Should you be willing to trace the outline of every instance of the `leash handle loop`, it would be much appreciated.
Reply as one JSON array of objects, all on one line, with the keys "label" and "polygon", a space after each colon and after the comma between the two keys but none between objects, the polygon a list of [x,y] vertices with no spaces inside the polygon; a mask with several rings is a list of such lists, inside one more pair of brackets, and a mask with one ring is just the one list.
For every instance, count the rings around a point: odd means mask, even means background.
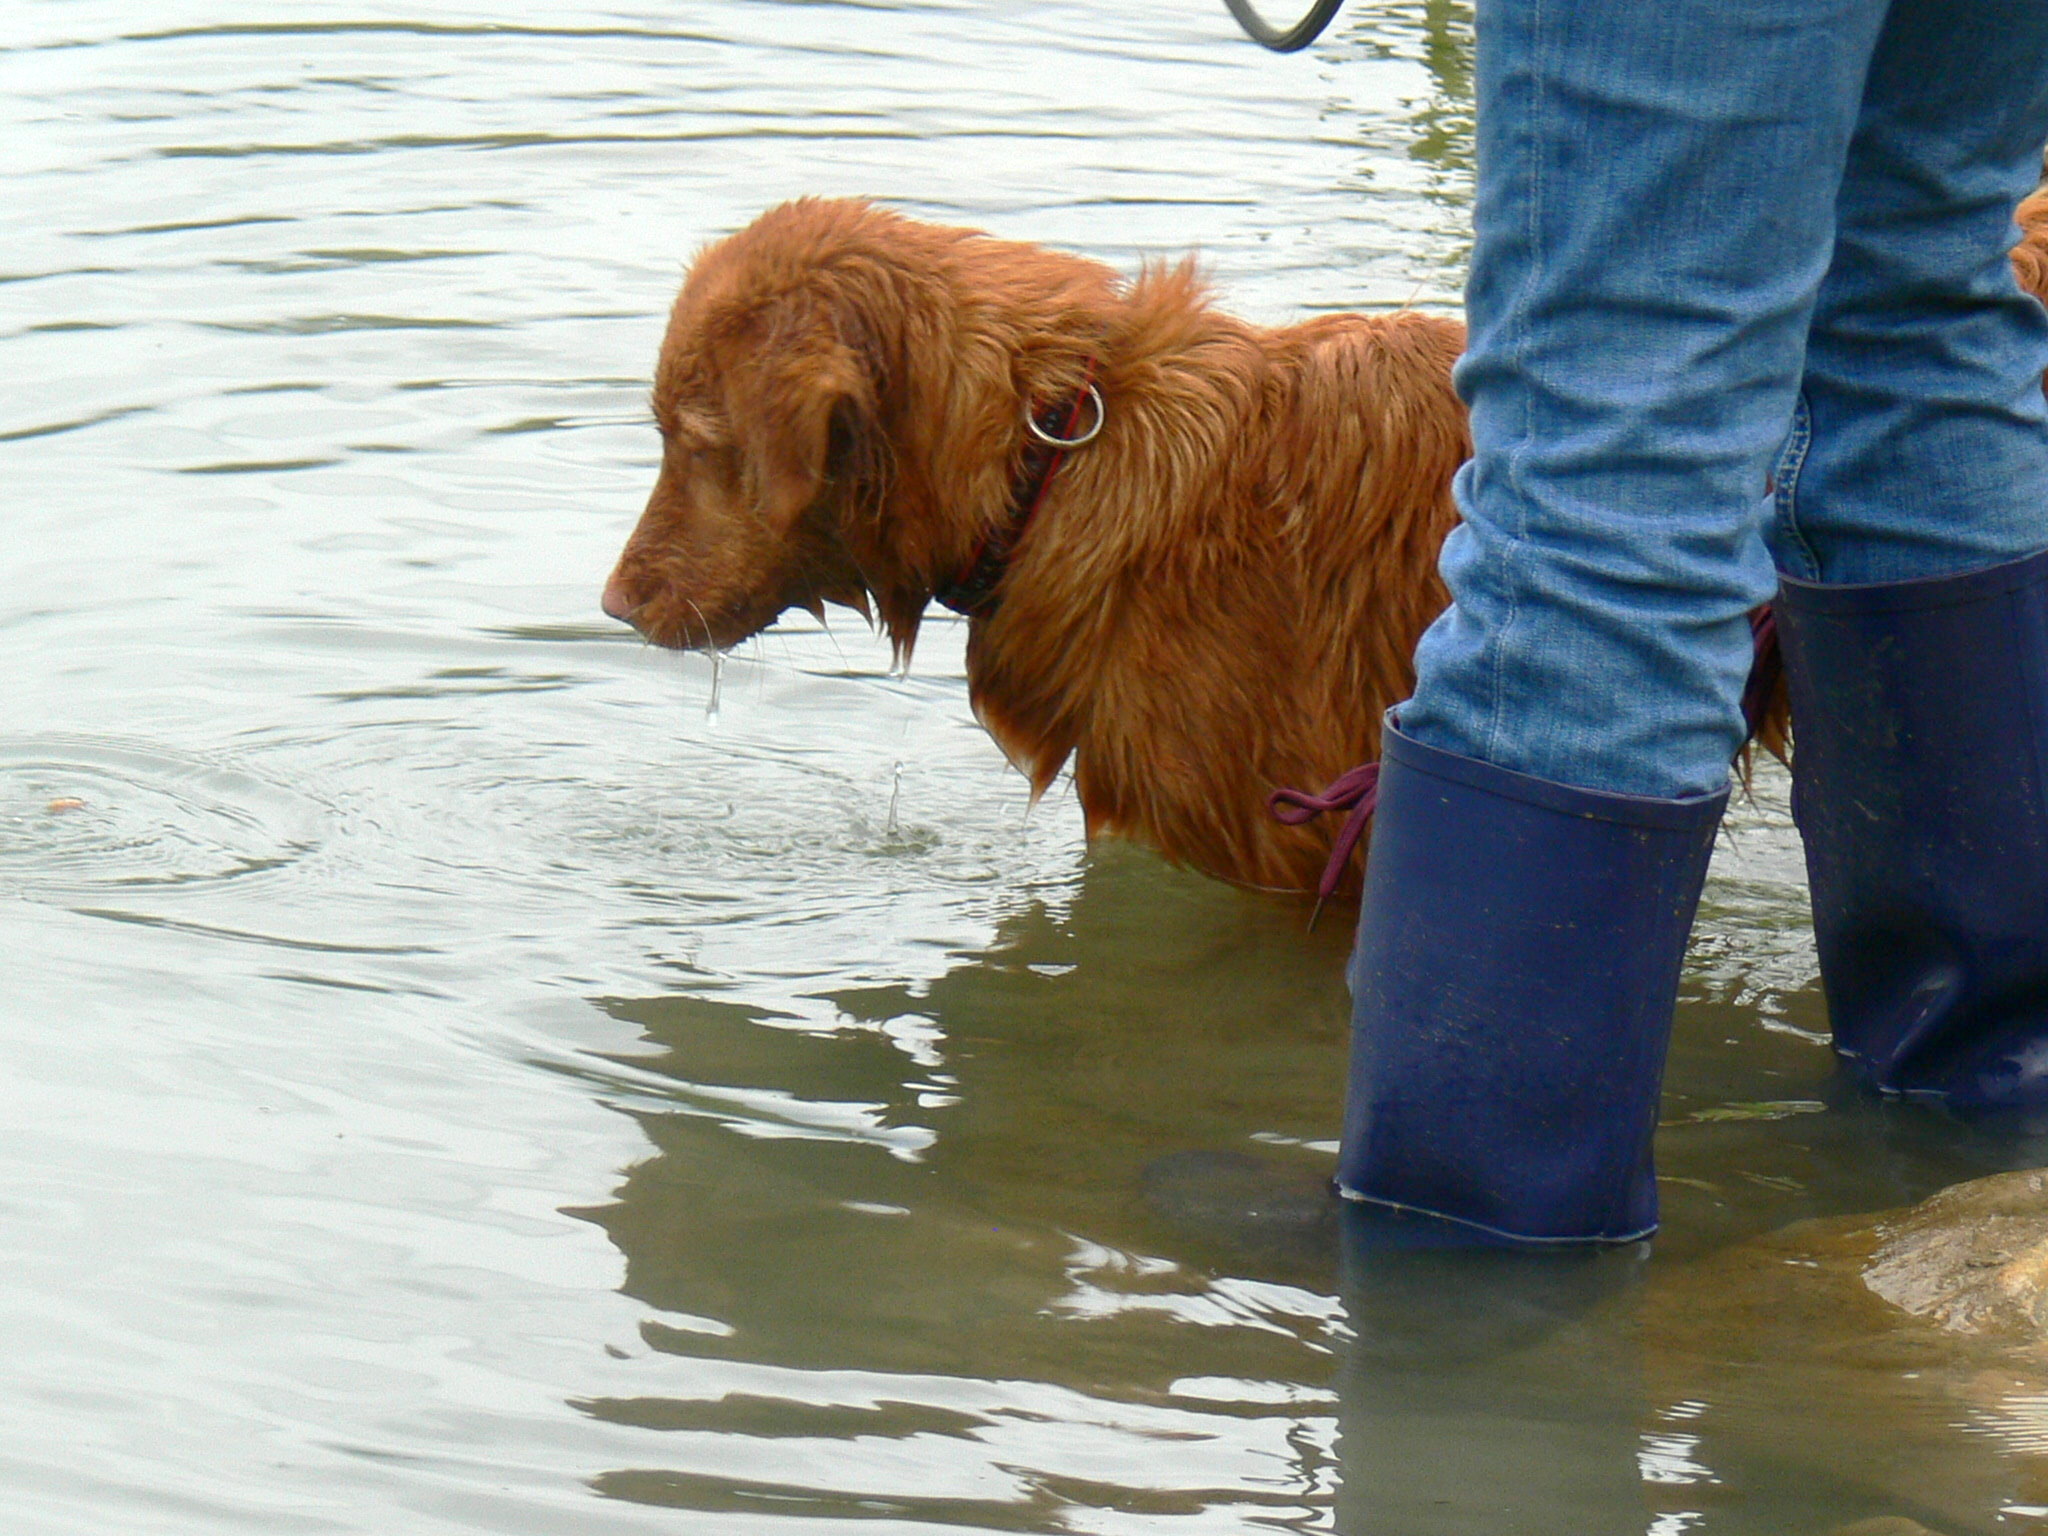
[{"label": "leash handle loop", "polygon": [[1243,29],[1255,41],[1275,52],[1292,52],[1305,48],[1320,36],[1340,8],[1343,0],[1318,0],[1302,19],[1289,28],[1276,28],[1262,18],[1248,0],[1224,0],[1227,8]]}]

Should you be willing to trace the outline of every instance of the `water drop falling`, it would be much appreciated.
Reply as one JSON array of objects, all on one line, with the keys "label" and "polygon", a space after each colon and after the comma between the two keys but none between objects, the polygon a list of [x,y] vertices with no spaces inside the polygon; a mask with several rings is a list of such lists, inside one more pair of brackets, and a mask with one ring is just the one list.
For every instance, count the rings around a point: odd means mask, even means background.
[{"label": "water drop falling", "polygon": [[707,725],[715,727],[720,723],[720,714],[724,652],[714,648],[710,651],[711,665],[711,687],[705,715]]},{"label": "water drop falling", "polygon": [[897,812],[903,766],[900,760],[894,764],[892,772],[892,789],[887,813],[886,834],[893,839],[899,835]]}]

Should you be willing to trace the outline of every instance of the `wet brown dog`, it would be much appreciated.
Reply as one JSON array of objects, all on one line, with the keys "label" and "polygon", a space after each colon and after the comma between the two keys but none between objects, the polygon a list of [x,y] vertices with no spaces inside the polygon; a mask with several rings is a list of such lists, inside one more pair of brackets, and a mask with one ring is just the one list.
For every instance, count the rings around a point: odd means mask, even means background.
[{"label": "wet brown dog", "polygon": [[[653,403],[664,446],[659,481],[606,589],[605,609],[667,647],[731,646],[791,609],[834,602],[877,613],[900,654],[908,656],[928,601],[972,569],[989,539],[1012,527],[1028,412],[1096,385],[1105,404],[1101,435],[1065,458],[1002,572],[992,608],[973,617],[967,652],[972,704],[1003,750],[1041,792],[1071,758],[1088,831],[1126,834],[1200,870],[1249,886],[1313,889],[1336,828],[1278,824],[1264,806],[1272,786],[1318,787],[1377,753],[1380,713],[1410,690],[1412,646],[1446,599],[1434,561],[1455,516],[1449,482],[1469,450],[1465,414],[1449,383],[1462,328],[1425,314],[1336,315],[1281,329],[1259,329],[1212,309],[1190,266],[1149,270],[1131,284],[1088,259],[904,219],[861,202],[807,200],[779,207],[699,257],[677,301],[659,357]],[[2021,212],[2030,239],[2014,262],[2037,292],[2048,279],[2048,207],[2037,196]]]},{"label": "wet brown dog", "polygon": [[1263,803],[1273,785],[1318,786],[1376,753],[1379,714],[1407,691],[1413,642],[1445,601],[1433,562],[1453,516],[1449,479],[1468,451],[1465,418],[1448,380],[1463,334],[1453,322],[1416,314],[1334,317],[1263,331],[1211,309],[1190,267],[1149,271],[1132,284],[1088,259],[911,221],[857,202],[804,201],[777,208],[698,259],[676,304],[658,362],[653,404],[665,445],[660,479],[607,587],[606,608],[664,646],[733,645],[793,607],[873,605],[899,652],[908,653],[929,599],[971,564],[985,535],[1008,524],[1027,407],[1073,396],[1090,370],[1107,408],[1099,438],[1066,457],[1002,577],[993,611],[973,620],[967,651],[972,705],[1006,754],[1042,791],[1070,758],[1089,831],[1127,834],[1214,876],[1268,888],[1311,889],[1327,854],[1331,830],[1275,823]]}]

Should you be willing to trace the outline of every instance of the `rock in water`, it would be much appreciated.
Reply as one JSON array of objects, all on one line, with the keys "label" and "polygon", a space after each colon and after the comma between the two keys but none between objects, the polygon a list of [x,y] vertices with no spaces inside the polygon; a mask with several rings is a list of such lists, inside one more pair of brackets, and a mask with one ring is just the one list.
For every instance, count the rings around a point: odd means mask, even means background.
[{"label": "rock in water", "polygon": [[1753,1526],[1795,1536],[1927,1536],[2010,1530],[2017,1536],[2048,1536],[2048,1169],[1993,1176],[1954,1186],[1911,1208],[1802,1221],[1667,1268],[1653,1263],[1640,1318],[1655,1434],[1677,1436],[1686,1455],[1720,1485],[1776,1500],[1775,1523]]},{"label": "rock in water", "polygon": [[1946,1331],[2023,1342],[2048,1341],[2048,1201],[2048,1170],[2027,1170],[1975,1180],[1952,1187],[1901,1214],[1878,1223],[1877,1244],[1862,1279],[1871,1292],[1907,1312],[1935,1323]]}]

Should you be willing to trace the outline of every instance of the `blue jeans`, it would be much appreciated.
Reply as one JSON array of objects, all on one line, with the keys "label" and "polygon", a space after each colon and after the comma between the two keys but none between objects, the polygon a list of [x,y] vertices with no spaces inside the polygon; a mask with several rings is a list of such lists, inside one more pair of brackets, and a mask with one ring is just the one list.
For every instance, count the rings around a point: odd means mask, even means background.
[{"label": "blue jeans", "polygon": [[2048,0],[1478,0],[1478,189],[1468,303],[1470,344],[1456,381],[1471,410],[1476,453],[1455,484],[1463,519],[1441,557],[1454,602],[1419,644],[1415,696],[1398,711],[1403,731],[1428,745],[1581,788],[1674,798],[1719,789],[1744,732],[1739,700],[1752,657],[1747,612],[1773,595],[1777,569],[1828,582],[1882,582],[1975,569],[2048,547],[2048,313],[2011,276],[2012,206],[2037,183],[2048,126]]}]

